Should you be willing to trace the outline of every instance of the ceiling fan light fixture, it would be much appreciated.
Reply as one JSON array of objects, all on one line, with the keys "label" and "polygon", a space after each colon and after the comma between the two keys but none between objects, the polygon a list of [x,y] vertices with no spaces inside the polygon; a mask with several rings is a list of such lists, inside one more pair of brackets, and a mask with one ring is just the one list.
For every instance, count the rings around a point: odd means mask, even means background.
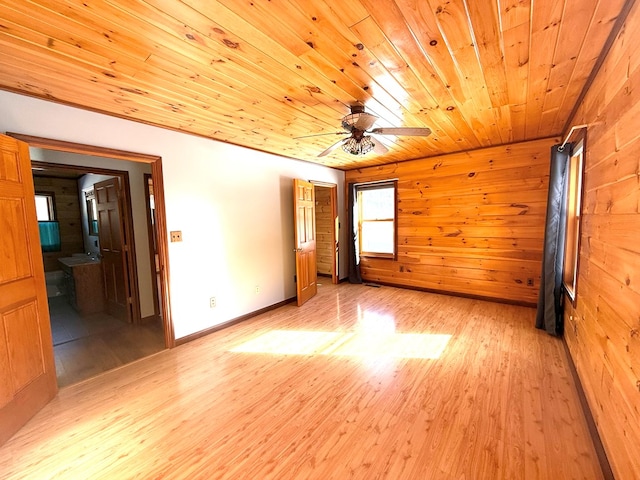
[{"label": "ceiling fan light fixture", "polygon": [[358,139],[351,137],[345,141],[342,145],[342,149],[347,153],[352,155],[361,156],[366,154],[374,149],[375,145],[370,136],[363,136]]}]

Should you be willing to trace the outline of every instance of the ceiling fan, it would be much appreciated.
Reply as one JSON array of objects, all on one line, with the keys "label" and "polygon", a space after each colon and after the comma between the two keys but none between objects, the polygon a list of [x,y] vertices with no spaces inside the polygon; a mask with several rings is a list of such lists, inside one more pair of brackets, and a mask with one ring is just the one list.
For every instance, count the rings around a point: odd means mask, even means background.
[{"label": "ceiling fan", "polygon": [[344,131],[327,134],[312,135],[296,138],[305,138],[322,135],[344,135],[349,134],[348,137],[341,139],[319,154],[318,157],[324,157],[339,147],[349,154],[359,156],[364,155],[373,150],[375,153],[382,154],[387,152],[388,148],[378,139],[372,135],[385,135],[428,136],[431,132],[430,128],[408,127],[388,127],[372,128],[378,117],[364,111],[364,107],[360,105],[355,105],[350,107],[351,113],[341,119],[341,124]]}]

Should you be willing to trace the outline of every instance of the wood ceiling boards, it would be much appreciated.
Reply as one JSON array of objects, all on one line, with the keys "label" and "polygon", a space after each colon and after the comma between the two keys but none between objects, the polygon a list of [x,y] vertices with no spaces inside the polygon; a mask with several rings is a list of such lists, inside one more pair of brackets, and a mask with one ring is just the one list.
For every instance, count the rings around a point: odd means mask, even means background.
[{"label": "wood ceiling boards", "polygon": [[[0,16],[0,88],[10,90],[281,155],[344,169],[393,162],[488,146],[559,135],[626,0],[394,0],[355,0],[348,2],[309,0],[112,0],[108,1],[40,0],[4,0]],[[338,149],[324,158],[316,156],[341,137],[329,135],[299,139],[293,137],[340,131],[340,120],[357,103],[379,117],[376,127],[394,126],[429,127],[434,132],[428,137],[390,137],[390,151],[383,155],[352,156]]]}]

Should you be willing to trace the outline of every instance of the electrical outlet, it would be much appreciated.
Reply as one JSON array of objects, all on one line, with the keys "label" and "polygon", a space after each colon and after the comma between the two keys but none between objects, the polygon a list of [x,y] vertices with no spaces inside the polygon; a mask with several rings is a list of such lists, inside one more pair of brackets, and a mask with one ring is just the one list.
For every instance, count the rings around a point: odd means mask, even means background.
[{"label": "electrical outlet", "polygon": [[210,308],[215,308],[216,306],[216,297],[210,297]]},{"label": "electrical outlet", "polygon": [[527,286],[531,286],[530,287],[534,285],[534,279],[532,278],[528,278],[527,281]]},{"label": "electrical outlet", "polygon": [[260,287],[261,286],[257,285],[255,287],[255,293],[258,294],[260,293]]},{"label": "electrical outlet", "polygon": [[171,231],[170,234],[170,241],[173,242],[182,242],[182,232],[180,231]]}]

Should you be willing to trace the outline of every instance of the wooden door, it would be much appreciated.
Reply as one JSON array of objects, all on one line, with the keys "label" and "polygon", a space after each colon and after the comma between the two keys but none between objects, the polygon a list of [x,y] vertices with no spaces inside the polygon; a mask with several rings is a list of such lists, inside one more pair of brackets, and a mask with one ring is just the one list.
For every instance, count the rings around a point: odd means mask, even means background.
[{"label": "wooden door", "polygon": [[121,212],[121,199],[119,183],[119,178],[114,178],[94,184],[95,195],[98,217],[98,231],[101,259],[104,281],[106,309],[109,314],[124,321],[131,322],[132,319],[126,251],[123,232],[123,224]]},{"label": "wooden door", "polygon": [[297,286],[297,302],[298,306],[302,305],[317,293],[316,239],[315,232],[315,197],[313,184],[299,179],[294,179],[294,211],[295,233],[296,270]]},{"label": "wooden door", "polygon": [[0,444],[6,442],[15,432],[56,395],[57,383],[43,265],[35,207],[34,191],[28,144],[0,134]]},{"label": "wooden door", "polygon": [[154,189],[152,175],[144,173],[145,200],[147,223],[151,271],[152,277],[152,291],[154,307],[154,313],[153,320],[156,321],[161,317],[159,296],[161,281],[161,275],[158,251],[158,243],[156,231],[156,226],[155,217],[156,219],[155,206]]}]

